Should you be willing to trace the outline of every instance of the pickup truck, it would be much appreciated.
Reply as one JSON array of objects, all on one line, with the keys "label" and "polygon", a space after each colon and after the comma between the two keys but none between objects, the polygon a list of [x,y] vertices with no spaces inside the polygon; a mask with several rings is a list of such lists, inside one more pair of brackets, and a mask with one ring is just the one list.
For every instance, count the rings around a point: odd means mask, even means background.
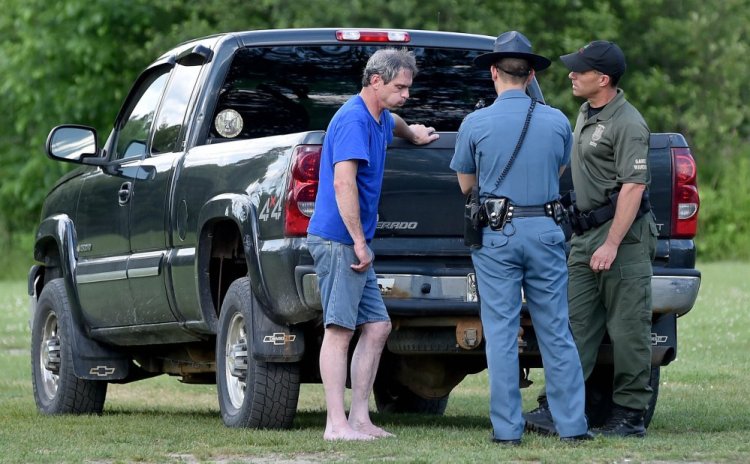
[{"label": "pickup truck", "polygon": [[[51,131],[45,148],[50,158],[79,165],[55,183],[44,203],[34,245],[35,265],[30,269],[32,380],[36,405],[42,414],[102,413],[108,383],[128,383],[165,373],[185,383],[216,383],[221,419],[229,427],[284,428],[293,425],[301,383],[320,383],[318,364],[322,313],[312,259],[306,248],[306,228],[314,207],[321,147],[328,122],[340,105],[359,90],[360,74],[368,57],[379,47],[407,47],[415,52],[420,70],[407,105],[398,111],[406,120],[435,126],[441,139],[427,146],[415,146],[397,138],[389,147],[376,236],[372,243],[379,285],[394,325],[377,374],[374,396],[378,411],[443,414],[451,391],[467,376],[487,368],[474,271],[462,237],[463,197],[449,165],[458,128],[465,115],[496,98],[487,70],[472,67],[473,57],[493,49],[494,37],[455,33],[408,30],[302,29],[226,33],[184,43],[162,55],[136,79],[105,141],[100,141],[96,129],[78,125],[60,125]],[[652,171],[651,198],[660,229],[653,281],[653,404],[657,398],[660,368],[677,357],[676,320],[693,308],[701,277],[695,266],[695,236],[699,203],[695,178],[696,166],[685,139],[680,134],[653,134],[649,158]],[[542,366],[531,320],[525,313],[518,335],[523,384],[530,369]],[[605,342],[589,388],[602,394],[592,409],[603,412],[611,379],[611,352]],[[535,80],[527,92],[543,102],[542,91]],[[571,189],[569,177],[563,178],[563,192]]]}]

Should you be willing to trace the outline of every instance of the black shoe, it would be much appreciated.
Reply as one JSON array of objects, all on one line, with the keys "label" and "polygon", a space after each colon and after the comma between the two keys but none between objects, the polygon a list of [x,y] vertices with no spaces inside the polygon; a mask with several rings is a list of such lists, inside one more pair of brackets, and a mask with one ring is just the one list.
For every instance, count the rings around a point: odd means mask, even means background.
[{"label": "black shoe", "polygon": [[588,431],[586,433],[578,435],[572,436],[560,437],[560,441],[567,443],[576,443],[584,441],[588,441],[594,439],[594,435]]},{"label": "black shoe", "polygon": [[528,431],[535,432],[542,435],[557,435],[557,431],[546,399],[542,399],[539,403],[538,407],[522,415],[526,421],[525,428]]},{"label": "black shoe", "polygon": [[614,404],[610,416],[602,427],[593,429],[594,434],[610,437],[644,437],[646,433],[644,421],[644,415],[645,411],[632,409]]},{"label": "black shoe", "polygon": [[520,446],[521,444],[521,439],[511,439],[507,440],[499,439],[493,437],[491,442],[504,446],[513,447]]}]

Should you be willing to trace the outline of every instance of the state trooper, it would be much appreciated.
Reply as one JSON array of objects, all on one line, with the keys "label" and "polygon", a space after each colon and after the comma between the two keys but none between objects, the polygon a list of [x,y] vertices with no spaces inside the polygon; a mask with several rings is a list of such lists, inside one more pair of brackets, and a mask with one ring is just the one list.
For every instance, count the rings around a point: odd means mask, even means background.
[{"label": "state trooper", "polygon": [[559,177],[569,162],[573,133],[567,118],[558,110],[537,102],[527,95],[526,89],[537,73],[552,64],[549,59],[532,53],[530,41],[518,31],[502,33],[496,40],[493,52],[478,56],[473,63],[478,67],[489,68],[498,97],[493,104],[469,114],[459,129],[451,168],[456,171],[462,192],[467,195],[477,183],[489,224],[482,229],[481,247],[472,248],[472,259],[476,272],[481,304],[481,317],[486,337],[486,348],[490,385],[490,417],[493,429],[493,442],[509,445],[519,445],[524,430],[519,383],[518,337],[523,290],[542,354],[551,410],[558,433],[564,442],[592,439],[584,412],[585,402],[583,376],[577,351],[568,325],[567,276],[564,234],[559,224]]}]

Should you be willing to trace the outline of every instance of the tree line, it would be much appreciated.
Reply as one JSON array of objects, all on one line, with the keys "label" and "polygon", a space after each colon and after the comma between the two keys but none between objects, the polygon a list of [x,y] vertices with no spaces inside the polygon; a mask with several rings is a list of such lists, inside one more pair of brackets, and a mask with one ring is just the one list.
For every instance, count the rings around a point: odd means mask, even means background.
[{"label": "tree line", "polygon": [[[0,116],[0,234],[7,247],[15,243],[11,237],[32,234],[46,192],[69,166],[47,160],[42,151],[48,131],[57,124],[73,122],[95,127],[103,140],[108,134],[121,102],[140,71],[167,49],[185,40],[225,31],[295,27],[381,27],[455,31],[496,36],[505,30],[520,30],[532,40],[536,52],[554,59],[600,37],[619,43],[627,56],[628,70],[620,83],[629,98],[643,114],[653,132],[681,132],[687,137],[698,163],[702,205],[698,244],[701,258],[750,258],[750,210],[736,207],[750,200],[749,134],[749,61],[750,0],[707,2],[700,0],[504,0],[397,0],[333,2],[326,0],[216,0],[209,2],[184,2],[180,0],[67,0],[52,3],[42,0],[0,0],[0,93],[4,104]],[[574,118],[581,101],[572,96],[566,69],[555,59],[552,67],[538,75],[547,102]]]}]

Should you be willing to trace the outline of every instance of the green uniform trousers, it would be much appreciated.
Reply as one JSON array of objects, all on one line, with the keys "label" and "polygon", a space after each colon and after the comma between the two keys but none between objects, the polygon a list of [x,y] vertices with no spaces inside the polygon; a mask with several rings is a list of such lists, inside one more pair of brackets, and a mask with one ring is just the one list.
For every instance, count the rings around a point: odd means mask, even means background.
[{"label": "green uniform trousers", "polygon": [[651,277],[653,273],[651,262],[655,254],[657,230],[652,214],[646,214],[634,222],[618,249],[616,258],[608,271],[594,272],[590,267],[591,256],[605,241],[612,221],[572,239],[568,261],[569,273],[569,307],[571,328],[579,352],[585,380],[589,377],[595,365],[600,345],[606,332],[611,340],[614,358],[613,401],[618,405],[639,410],[645,410],[652,395],[652,390],[649,385],[651,362]]}]

